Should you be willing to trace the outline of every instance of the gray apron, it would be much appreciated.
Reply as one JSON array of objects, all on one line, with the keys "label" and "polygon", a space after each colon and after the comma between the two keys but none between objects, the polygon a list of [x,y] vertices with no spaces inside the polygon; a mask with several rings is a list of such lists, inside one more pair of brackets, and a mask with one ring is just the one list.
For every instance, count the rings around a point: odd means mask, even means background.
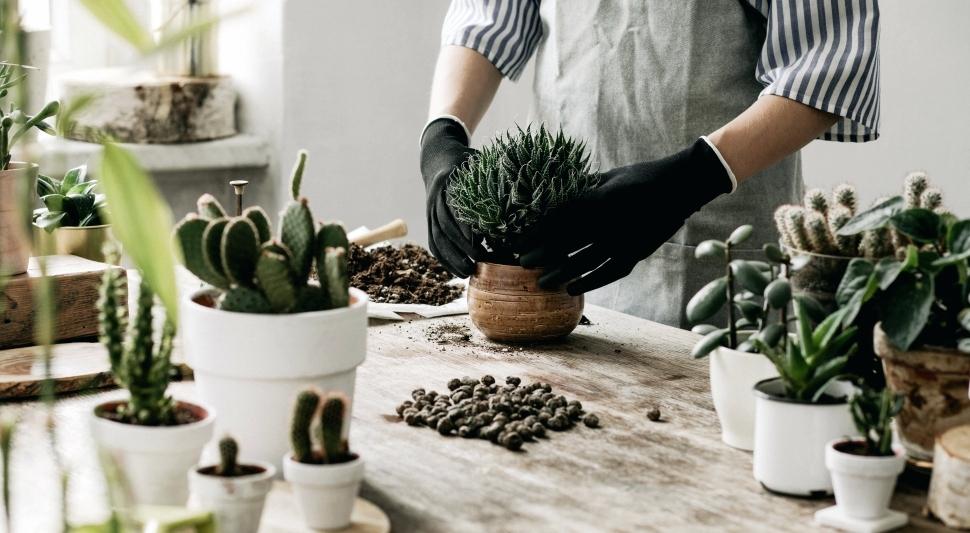
[{"label": "gray apron", "polygon": [[[753,73],[765,38],[766,20],[743,0],[542,0],[540,10],[544,34],[537,53],[532,118],[587,141],[599,170],[663,157],[686,148],[700,136],[708,134],[733,119],[757,100],[761,88]],[[639,263],[628,277],[587,295],[587,301],[670,325],[685,327],[684,305],[699,288],[725,271],[722,261],[693,259],[694,247],[704,239],[724,239],[738,225],[753,224],[754,236],[739,250],[738,258],[761,258],[761,243],[777,241],[772,214],[777,204],[798,202],[802,194],[801,161],[797,153],[744,182],[734,194],[721,196],[690,218],[685,226],[649,258]],[[616,228],[635,240],[641,228]]]}]

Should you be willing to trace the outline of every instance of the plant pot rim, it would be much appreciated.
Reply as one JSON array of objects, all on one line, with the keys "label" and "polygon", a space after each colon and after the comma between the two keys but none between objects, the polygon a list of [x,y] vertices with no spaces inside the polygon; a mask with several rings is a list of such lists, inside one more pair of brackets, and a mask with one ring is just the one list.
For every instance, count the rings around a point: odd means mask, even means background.
[{"label": "plant pot rim", "polygon": [[229,481],[252,482],[268,478],[276,477],[276,467],[270,463],[263,461],[250,461],[238,463],[238,467],[253,467],[260,468],[260,471],[242,475],[229,477],[203,471],[217,467],[219,463],[200,465],[193,468],[193,473],[201,477],[208,479],[217,479]]},{"label": "plant pot rim", "polygon": [[4,172],[21,170],[30,169],[39,169],[39,164],[30,162],[18,161],[10,161],[8,164],[6,169],[0,170],[0,173]]},{"label": "plant pot rim", "polygon": [[[93,226],[86,226],[82,227],[76,226],[61,226],[54,229],[54,231],[63,230],[75,231],[84,230],[88,230],[103,229],[111,227],[111,223],[102,224]],[[44,232],[44,228],[38,226],[34,222],[33,227]]]},{"label": "plant pot rim", "polygon": [[136,428],[149,431],[154,430],[175,430],[180,429],[191,430],[203,425],[207,425],[211,424],[215,417],[215,411],[210,407],[198,402],[191,402],[175,399],[176,406],[182,405],[201,410],[204,414],[203,418],[196,421],[185,424],[179,424],[163,426],[153,426],[127,423],[104,417],[98,412],[105,406],[113,404],[127,403],[129,399],[121,399],[119,400],[110,400],[99,403],[92,409],[92,414],[97,420],[125,427]]},{"label": "plant pot rim", "polygon": [[356,454],[352,460],[334,464],[311,464],[299,462],[292,458],[292,450],[287,450],[283,457],[283,463],[284,478],[291,483],[303,485],[328,486],[332,487],[343,486],[356,481],[363,477],[364,462],[360,454]]},{"label": "plant pot rim", "polygon": [[332,317],[367,306],[369,300],[366,293],[354,287],[350,287],[350,304],[346,307],[323,310],[292,313],[249,313],[233,311],[227,311],[199,303],[195,299],[203,295],[220,293],[217,289],[207,287],[193,291],[184,298],[187,305],[191,306],[200,313],[225,316],[229,315],[249,317],[257,317],[262,320],[271,320],[275,318],[289,318],[298,317],[310,319]]},{"label": "plant pot rim", "polygon": [[[838,406],[844,405],[848,403],[848,396],[836,397],[830,395],[824,394],[818,402],[805,401],[787,397],[778,392],[769,389],[769,387],[782,383],[782,377],[774,377],[760,380],[753,386],[752,391],[755,397],[770,401],[808,406],[817,406],[821,407]],[[781,389],[785,390],[782,384]]]},{"label": "plant pot rim", "polygon": [[907,455],[904,447],[894,443],[892,447],[893,455],[884,456],[864,455],[854,454],[837,449],[837,445],[850,442],[858,442],[863,443],[866,441],[861,437],[841,437],[828,442],[825,448],[830,448],[832,452],[844,456],[851,457],[860,461],[882,462],[888,460],[897,460],[901,458],[905,459]]},{"label": "plant pot rim", "polygon": [[715,352],[727,352],[733,355],[747,356],[756,357],[754,356],[761,357],[770,362],[767,357],[763,354],[755,352],[747,352],[724,346],[719,346],[710,352],[712,354]]},{"label": "plant pot rim", "polygon": [[883,359],[901,360],[905,354],[910,354],[911,357],[920,357],[916,354],[927,353],[931,353],[936,355],[949,356],[963,358],[970,358],[970,354],[965,353],[955,348],[931,345],[910,346],[908,350],[903,350],[896,346],[881,327],[881,321],[876,324],[874,331],[876,339],[880,337],[891,350],[889,353],[880,353],[880,350],[876,350],[876,354]]}]

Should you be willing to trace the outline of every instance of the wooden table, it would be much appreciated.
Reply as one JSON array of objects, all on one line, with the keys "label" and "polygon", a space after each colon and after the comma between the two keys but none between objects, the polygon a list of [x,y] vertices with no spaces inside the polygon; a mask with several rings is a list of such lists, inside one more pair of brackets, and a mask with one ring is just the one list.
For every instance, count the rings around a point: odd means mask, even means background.
[{"label": "wooden table", "polygon": [[[832,504],[832,500],[808,500],[770,495],[752,479],[750,454],[723,445],[708,388],[707,361],[694,361],[687,355],[696,335],[589,305],[586,312],[593,324],[579,327],[564,343],[509,350],[475,335],[467,341],[442,346],[428,338],[428,328],[445,323],[468,324],[466,317],[371,325],[367,359],[358,373],[350,446],[366,459],[366,479],[362,495],[385,510],[397,532],[528,531],[798,531],[821,530],[812,524],[813,511]],[[603,428],[593,430],[582,426],[527,446],[517,454],[478,439],[445,438],[426,428],[410,427],[397,419],[393,409],[418,386],[442,391],[448,378],[489,373],[500,379],[513,374],[527,381],[542,380],[599,415]],[[16,411],[31,421],[18,437],[13,469],[16,531],[56,531],[57,484],[42,427],[43,408],[35,402],[5,406],[3,411]],[[104,491],[85,420],[93,405],[120,391],[63,399],[56,408],[59,446],[71,473],[70,514],[76,522],[105,516]],[[910,530],[943,530],[941,524],[921,516],[926,491],[901,483],[892,505],[911,514]],[[656,405],[662,410],[664,422],[649,422],[644,413]],[[173,384],[174,395],[192,397],[191,383]]]}]

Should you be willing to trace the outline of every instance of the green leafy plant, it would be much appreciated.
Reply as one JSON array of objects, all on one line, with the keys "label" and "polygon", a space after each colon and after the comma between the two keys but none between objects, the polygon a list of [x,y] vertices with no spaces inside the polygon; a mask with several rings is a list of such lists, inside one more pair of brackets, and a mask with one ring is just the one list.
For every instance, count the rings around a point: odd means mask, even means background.
[{"label": "green leafy plant", "polygon": [[500,135],[457,169],[448,186],[448,201],[457,218],[469,226],[475,233],[483,236],[488,246],[497,257],[511,258],[513,243],[528,236],[549,212],[582,197],[598,183],[598,177],[591,173],[588,152],[584,143],[569,138],[561,130],[554,135],[541,126],[535,131],[532,126]]},{"label": "green leafy plant", "polygon": [[89,227],[103,224],[102,211],[106,205],[105,195],[93,192],[98,182],[86,179],[87,167],[83,165],[68,171],[61,180],[42,175],[38,175],[36,183],[36,193],[45,206],[34,210],[33,221],[35,225],[50,233],[59,227]]},{"label": "green leafy plant", "polygon": [[9,101],[8,97],[13,89],[23,82],[27,75],[26,71],[29,67],[16,64],[0,63],[0,170],[7,170],[11,162],[11,152],[16,144],[23,139],[25,135],[35,128],[51,135],[55,135],[55,129],[45,120],[56,115],[60,104],[56,101],[51,101],[35,114],[31,115],[26,113],[13,103]]},{"label": "green leafy plant", "polygon": [[[255,206],[245,209],[240,216],[230,217],[215,198],[207,194],[199,198],[198,212],[187,215],[176,227],[175,234],[182,251],[186,267],[198,277],[221,291],[217,306],[226,311],[257,313],[292,313],[346,307],[349,303],[349,280],[347,272],[347,254],[349,243],[343,227],[335,223],[317,225],[305,199],[299,195],[307,154],[301,151],[291,177],[293,199],[280,215],[280,230],[277,238],[273,238],[269,218],[263,209]],[[318,275],[318,284],[309,283],[314,264]]]},{"label": "green leafy plant", "polygon": [[886,334],[894,345],[902,350],[925,345],[955,348],[970,354],[970,286],[967,282],[970,256],[970,220],[960,220],[950,213],[933,211],[924,207],[905,208],[911,200],[895,197],[861,213],[840,230],[848,235],[876,228],[889,228],[907,242],[900,256],[881,259],[877,262],[864,259],[853,259],[840,284],[836,297],[839,304],[846,308],[845,323],[853,322],[864,308],[878,317]]},{"label": "green leafy plant", "polygon": [[[156,297],[148,284],[143,280],[140,285],[134,320],[129,324],[127,313],[126,279],[120,268],[109,268],[104,272],[98,303],[100,341],[107,349],[112,373],[117,384],[127,389],[130,395],[128,401],[119,405],[117,412],[108,414],[112,419],[132,424],[151,426],[171,425],[176,423],[174,403],[167,390],[172,374],[171,355],[176,329],[170,316],[164,323],[157,345],[155,340],[153,322],[153,305]],[[118,259],[116,250],[109,243],[106,255],[110,264],[115,264]]]},{"label": "green leafy plant", "polygon": [[878,391],[864,387],[850,399],[850,408],[855,426],[863,436],[865,443],[864,455],[879,456],[893,456],[892,443],[892,419],[902,409],[904,398],[901,394],[893,394],[888,388]]},{"label": "green leafy plant", "polygon": [[[342,436],[345,415],[349,406],[349,401],[345,395],[334,391],[322,398],[316,390],[311,388],[301,391],[296,400],[291,425],[291,436],[292,456],[295,461],[310,464],[334,464],[350,461],[356,456],[349,451],[348,441]],[[319,438],[321,445],[319,450],[314,448],[311,428],[318,409],[320,413],[319,418]]]},{"label": "green leafy plant", "polygon": [[790,341],[781,345],[771,345],[757,338],[753,341],[758,345],[760,352],[769,358],[776,368],[783,383],[786,396],[792,399],[805,402],[816,402],[821,398],[830,382],[842,375],[845,366],[858,347],[855,343],[856,327],[842,328],[842,322],[845,309],[839,310],[827,317],[813,330],[810,315],[802,301],[795,300],[793,304],[797,332]]}]

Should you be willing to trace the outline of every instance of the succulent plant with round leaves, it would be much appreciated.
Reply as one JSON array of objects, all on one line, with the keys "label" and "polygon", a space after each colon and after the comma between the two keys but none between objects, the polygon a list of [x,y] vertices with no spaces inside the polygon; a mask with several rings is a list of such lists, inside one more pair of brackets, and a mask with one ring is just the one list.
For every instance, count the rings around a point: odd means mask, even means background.
[{"label": "succulent plant with round leaves", "polygon": [[33,224],[49,233],[60,227],[89,227],[104,224],[105,195],[94,192],[98,181],[87,179],[87,166],[83,165],[68,170],[61,180],[43,175],[37,176],[35,190],[44,207],[33,210]]},{"label": "succulent plant with round leaves", "polygon": [[[349,244],[344,228],[338,223],[317,224],[305,198],[300,196],[300,186],[306,165],[307,153],[301,150],[291,178],[292,200],[281,213],[279,233],[274,237],[269,217],[258,205],[247,208],[238,216],[230,216],[212,195],[206,194],[199,198],[196,213],[190,213],[175,227],[175,237],[182,250],[185,266],[195,275],[221,292],[218,303],[219,308],[228,311],[255,313],[293,313],[345,307],[349,304],[349,278],[347,272],[347,252]],[[315,264],[318,274],[316,284],[309,281]]]}]

